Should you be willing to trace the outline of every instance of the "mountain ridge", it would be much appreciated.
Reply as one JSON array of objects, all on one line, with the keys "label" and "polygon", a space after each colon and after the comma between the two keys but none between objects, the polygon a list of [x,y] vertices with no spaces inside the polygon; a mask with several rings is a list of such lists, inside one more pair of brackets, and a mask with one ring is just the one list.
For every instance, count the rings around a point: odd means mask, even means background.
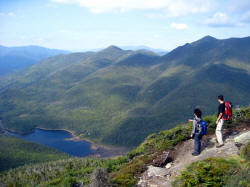
[{"label": "mountain ridge", "polygon": [[0,76],[2,76],[12,72],[15,72],[21,70],[49,57],[54,56],[60,54],[64,54],[69,53],[69,51],[53,49],[51,49],[39,46],[29,45],[31,46],[22,46],[10,47],[0,46]]},{"label": "mountain ridge", "polygon": [[[50,58],[26,70],[20,75],[12,77],[12,84],[7,87],[3,86],[0,95],[0,115],[6,128],[10,128],[15,131],[20,132],[28,131],[36,126],[55,128],[61,127],[75,131],[77,135],[100,143],[132,147],[138,145],[148,134],[172,127],[190,116],[190,113],[197,105],[201,107],[205,114],[211,114],[217,106],[216,96],[222,93],[236,105],[242,105],[249,102],[248,94],[250,90],[249,86],[250,82],[250,52],[249,37],[238,39],[218,40],[210,37],[206,37],[194,42],[177,48],[163,56],[158,56],[152,53],[124,50],[111,46],[99,52],[69,54]],[[8,81],[3,81],[3,85],[8,85]],[[238,47],[243,43],[243,47]]]}]

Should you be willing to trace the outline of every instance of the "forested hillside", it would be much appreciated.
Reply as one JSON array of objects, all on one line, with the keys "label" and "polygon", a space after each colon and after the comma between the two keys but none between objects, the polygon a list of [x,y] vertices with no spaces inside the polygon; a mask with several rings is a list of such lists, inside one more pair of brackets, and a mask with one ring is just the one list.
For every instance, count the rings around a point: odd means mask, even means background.
[{"label": "forested hillside", "polygon": [[0,172],[11,168],[15,168],[19,166],[30,164],[38,163],[69,158],[70,156],[66,154],[46,146],[41,145],[26,141],[25,141],[21,139],[9,136],[4,135],[0,133],[0,143],[1,141],[0,150]]},{"label": "forested hillside", "polygon": [[63,128],[72,130],[82,137],[88,138],[99,143],[132,147],[139,144],[148,134],[172,127],[192,116],[192,111],[198,105],[206,115],[217,111],[217,95],[222,94],[235,105],[248,105],[250,101],[249,95],[250,89],[250,37],[242,38],[234,38],[221,40],[208,36],[197,41],[177,48],[162,57],[147,51],[127,51],[111,46],[99,52],[74,53],[50,58],[10,78],[1,80],[0,93],[0,114],[4,127],[20,133],[29,132],[37,126],[53,129]]}]

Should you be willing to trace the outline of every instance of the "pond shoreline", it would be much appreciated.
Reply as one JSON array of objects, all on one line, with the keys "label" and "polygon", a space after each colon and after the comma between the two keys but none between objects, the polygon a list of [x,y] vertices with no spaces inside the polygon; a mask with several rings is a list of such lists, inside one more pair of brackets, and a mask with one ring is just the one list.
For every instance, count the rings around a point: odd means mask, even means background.
[{"label": "pond shoreline", "polygon": [[81,138],[75,134],[75,132],[71,130],[65,129],[51,129],[40,127],[36,127],[31,131],[27,133],[18,133],[4,128],[1,119],[0,121],[0,132],[1,134],[1,130],[4,135],[8,135],[8,132],[18,134],[24,136],[22,135],[27,135],[33,133],[34,133],[35,129],[50,131],[64,131],[70,133],[72,137],[64,140],[75,141],[85,141],[89,143],[91,147],[90,147],[93,152],[94,153],[87,156],[85,157],[93,156],[91,157],[104,158],[111,158],[125,155],[126,153],[130,151],[130,149],[123,147],[115,147],[97,144],[94,142],[86,138]]},{"label": "pond shoreline", "polygon": [[85,138],[81,138],[74,133],[76,132],[66,129],[51,129],[40,127],[36,127],[35,129],[45,130],[54,131],[65,131],[71,134],[72,136],[73,137],[66,140],[75,141],[85,141],[91,144],[91,150],[95,153],[92,155],[88,155],[91,156],[102,158],[109,158],[121,156],[125,155],[126,153],[130,151],[128,148],[122,147],[114,147],[103,145],[97,144],[89,139]]}]

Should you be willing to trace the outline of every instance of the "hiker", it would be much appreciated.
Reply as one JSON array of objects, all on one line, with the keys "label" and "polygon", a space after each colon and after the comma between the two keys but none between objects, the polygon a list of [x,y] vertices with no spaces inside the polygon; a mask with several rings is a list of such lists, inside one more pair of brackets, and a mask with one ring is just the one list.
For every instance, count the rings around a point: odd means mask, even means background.
[{"label": "hiker", "polygon": [[225,113],[225,106],[224,99],[223,95],[219,95],[218,98],[218,102],[219,102],[217,118],[216,123],[217,127],[216,128],[216,134],[215,132],[217,139],[218,145],[216,145],[216,148],[222,147],[224,145],[223,140],[222,132],[223,128],[224,121],[223,117]]},{"label": "hiker", "polygon": [[201,120],[202,113],[200,109],[198,108],[197,107],[194,111],[194,119],[190,119],[187,121],[192,122],[193,122],[193,126],[191,136],[191,138],[194,138],[194,152],[191,154],[194,156],[196,156],[200,154],[201,148],[202,131],[202,125],[201,127],[202,118]]}]

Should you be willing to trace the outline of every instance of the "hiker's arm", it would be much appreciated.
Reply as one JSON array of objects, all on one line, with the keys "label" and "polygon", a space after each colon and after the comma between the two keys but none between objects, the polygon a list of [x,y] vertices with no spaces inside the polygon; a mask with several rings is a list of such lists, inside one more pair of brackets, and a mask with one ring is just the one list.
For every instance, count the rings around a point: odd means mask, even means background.
[{"label": "hiker's arm", "polygon": [[192,131],[190,136],[193,137],[195,133],[196,122],[197,121],[193,120],[193,126]]},{"label": "hiker's arm", "polygon": [[218,122],[221,118],[223,114],[224,113],[220,113],[216,121],[216,124],[218,124]]}]

